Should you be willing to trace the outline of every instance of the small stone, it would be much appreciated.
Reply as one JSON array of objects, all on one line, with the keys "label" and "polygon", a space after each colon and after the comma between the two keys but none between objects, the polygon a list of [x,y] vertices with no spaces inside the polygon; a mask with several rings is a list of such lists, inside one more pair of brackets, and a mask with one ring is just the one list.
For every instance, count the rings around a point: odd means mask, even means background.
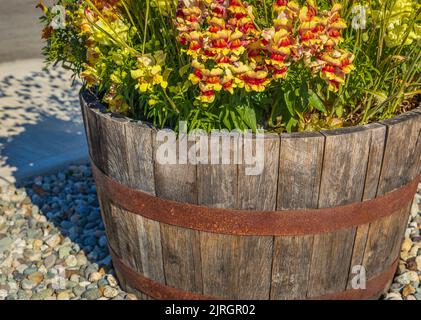
[{"label": "small stone", "polygon": [[99,289],[89,289],[82,294],[82,298],[85,298],[89,300],[96,300],[100,298],[101,297],[100,294]]},{"label": "small stone", "polygon": [[90,274],[88,280],[91,282],[95,282],[101,279],[103,275],[99,272],[94,272]]},{"label": "small stone", "polygon": [[66,281],[66,289],[71,289],[77,286],[78,284],[79,283],[74,281],[68,280],[70,281]]},{"label": "small stone", "polygon": [[17,296],[19,300],[28,300],[30,296],[27,292],[28,291],[23,290],[19,290],[17,293]]},{"label": "small stone", "polygon": [[417,300],[415,296],[411,295],[410,295],[406,297],[406,300]]},{"label": "small stone", "polygon": [[74,295],[78,297],[82,295],[85,291],[85,287],[78,285],[73,288],[73,293],[76,294]]},{"label": "small stone", "polygon": [[35,273],[31,273],[27,278],[32,281],[36,283],[36,284],[40,284],[43,281],[44,277],[42,274],[43,273],[37,272],[33,272]]},{"label": "small stone", "polygon": [[412,246],[412,242],[411,239],[407,238],[406,238],[403,243],[402,246],[402,251],[404,251],[409,252]]},{"label": "small stone", "polygon": [[411,282],[415,282],[419,281],[417,273],[413,271],[408,271],[395,278],[395,281],[401,284],[407,285],[411,283]]},{"label": "small stone", "polygon": [[394,292],[392,293],[388,293],[385,298],[385,300],[403,300],[402,296],[398,293],[394,293]]},{"label": "small stone", "polygon": [[80,266],[82,266],[88,263],[88,261],[85,255],[86,254],[80,253],[79,252],[76,256],[77,261],[77,265]]},{"label": "small stone", "polygon": [[33,281],[26,279],[24,279],[21,283],[21,285],[20,283],[22,289],[27,290],[31,290],[38,284]]},{"label": "small stone", "polygon": [[112,298],[116,297],[119,293],[119,291],[117,289],[110,286],[106,286],[104,290],[103,295],[108,298]]},{"label": "small stone", "polygon": [[64,246],[60,248],[58,252],[59,252],[59,259],[65,259],[69,256],[72,249],[70,249],[72,248],[68,246]]},{"label": "small stone", "polygon": [[73,255],[71,255],[66,258],[65,262],[68,267],[73,267],[77,266],[77,260],[75,256]]},{"label": "small stone", "polygon": [[33,247],[35,250],[39,250],[41,247],[43,243],[43,241],[39,239],[35,239],[33,243]]},{"label": "small stone", "polygon": [[77,283],[80,281],[80,275],[76,274],[72,274],[74,275],[71,275],[69,280]]},{"label": "small stone", "polygon": [[109,274],[110,275],[107,275],[106,279],[108,283],[111,287],[117,287],[118,285],[117,281],[113,275]]},{"label": "small stone", "polygon": [[47,269],[49,269],[53,267],[54,266],[57,259],[55,255],[54,254],[50,254],[49,256],[44,259],[44,264]]},{"label": "small stone", "polygon": [[53,291],[50,289],[44,289],[38,292],[33,295],[32,294],[31,300],[45,300],[50,297],[52,296]]},{"label": "small stone", "polygon": [[99,245],[102,247],[106,247],[107,245],[107,240],[106,236],[101,236],[99,240]]},{"label": "small stone", "polygon": [[46,239],[45,243],[52,248],[54,248],[58,246],[60,244],[61,240],[60,236],[57,234],[51,236],[47,239]]},{"label": "small stone", "polygon": [[37,268],[33,267],[27,267],[23,272],[24,275],[27,276],[35,272],[37,272]]},{"label": "small stone", "polygon": [[414,287],[410,285],[406,285],[403,289],[402,294],[405,298],[406,297],[415,293],[416,291]]},{"label": "small stone", "polygon": [[133,294],[130,293],[126,295],[126,299],[131,300],[138,300],[137,296]]},{"label": "small stone", "polygon": [[81,281],[79,284],[80,286],[85,287],[89,286],[91,283],[92,282],[86,281]]},{"label": "small stone", "polygon": [[0,300],[4,300],[8,295],[8,291],[4,289],[0,289]]},{"label": "small stone", "polygon": [[6,237],[2,239],[0,239],[0,254],[2,254],[5,250],[9,250],[11,245],[12,245],[13,241],[10,237]]},{"label": "small stone", "polygon": [[57,298],[57,300],[68,300],[70,299],[70,295],[69,293],[64,291],[65,292],[62,292],[58,293]]}]

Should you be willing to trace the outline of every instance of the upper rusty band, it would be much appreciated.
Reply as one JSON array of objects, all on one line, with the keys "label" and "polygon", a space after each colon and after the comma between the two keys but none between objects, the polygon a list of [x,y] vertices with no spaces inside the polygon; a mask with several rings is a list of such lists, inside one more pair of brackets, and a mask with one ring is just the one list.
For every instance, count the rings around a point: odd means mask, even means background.
[{"label": "upper rusty band", "polygon": [[[223,300],[224,298],[186,291],[177,288],[171,287],[157,281],[149,279],[145,277],[128,266],[122,261],[110,246],[113,264],[116,269],[122,276],[128,285],[133,288],[154,299],[161,300]],[[393,264],[376,276],[367,281],[365,289],[348,289],[344,291],[316,297],[308,297],[307,300],[364,300],[378,297],[382,292],[393,277],[397,268],[398,262],[398,258]]]},{"label": "upper rusty band", "polygon": [[325,233],[367,224],[406,209],[414,197],[420,176],[404,187],[372,200],[337,207],[318,209],[271,211],[251,211],[214,208],[162,199],[128,187],[111,179],[96,167],[92,161],[93,171],[98,188],[116,205],[121,208],[149,219],[176,226],[196,230],[221,234],[247,236],[253,235],[260,236],[287,236]]}]

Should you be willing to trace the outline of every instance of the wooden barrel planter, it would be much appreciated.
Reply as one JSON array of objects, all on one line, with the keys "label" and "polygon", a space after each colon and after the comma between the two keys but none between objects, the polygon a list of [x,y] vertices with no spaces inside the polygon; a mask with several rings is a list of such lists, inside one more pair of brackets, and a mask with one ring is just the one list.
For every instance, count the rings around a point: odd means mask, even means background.
[{"label": "wooden barrel planter", "polygon": [[[421,108],[383,122],[325,132],[267,135],[264,140],[265,152],[265,166],[262,175],[247,177],[241,165],[228,164],[224,165],[159,165],[154,156],[157,146],[155,140],[156,130],[150,125],[105,113],[102,106],[90,92],[81,91],[81,102],[100,205],[115,269],[123,288],[145,299],[360,299],[378,298],[389,287],[395,272],[412,202],[418,185],[421,162]],[[365,289],[353,289],[353,266],[364,265],[367,280]]]}]

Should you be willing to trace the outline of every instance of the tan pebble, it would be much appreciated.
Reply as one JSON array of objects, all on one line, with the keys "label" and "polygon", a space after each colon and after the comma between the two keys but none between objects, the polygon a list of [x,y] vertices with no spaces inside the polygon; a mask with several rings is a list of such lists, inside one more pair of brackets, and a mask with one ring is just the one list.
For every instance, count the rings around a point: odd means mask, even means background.
[{"label": "tan pebble", "polygon": [[411,249],[412,245],[412,243],[411,239],[407,238],[406,238],[403,243],[402,246],[402,251],[407,252]]},{"label": "tan pebble", "polygon": [[43,245],[43,241],[39,239],[35,239],[37,240],[34,240],[33,244],[33,248],[36,250],[40,250],[42,245]]},{"label": "tan pebble", "polygon": [[415,289],[412,285],[407,285],[403,288],[402,295],[405,297],[410,296],[408,295],[414,294],[416,290]]},{"label": "tan pebble", "polygon": [[406,297],[406,300],[417,300],[415,296],[411,295],[410,295]]},{"label": "tan pebble", "polygon": [[57,299],[58,300],[69,300],[70,298],[70,296],[68,292],[60,292],[59,294],[58,292]]},{"label": "tan pebble", "polygon": [[401,295],[398,293],[388,293],[386,297],[385,296],[385,300],[403,300]]},{"label": "tan pebble", "polygon": [[60,244],[61,240],[60,236],[56,234],[51,236],[45,241],[47,245],[53,248],[57,247],[58,244]]},{"label": "tan pebble", "polygon": [[103,295],[108,298],[113,298],[117,296],[119,292],[117,289],[110,286],[106,286],[104,290]]},{"label": "tan pebble", "polygon": [[104,268],[100,268],[99,272],[103,277],[106,273],[106,272]]},{"label": "tan pebble", "polygon": [[409,256],[412,257],[416,257],[419,249],[418,246],[413,246],[409,252]]},{"label": "tan pebble", "polygon": [[113,275],[108,275],[107,278],[106,278],[110,286],[115,287],[119,286],[118,285],[117,281]]},{"label": "tan pebble", "polygon": [[103,277],[103,276],[104,275],[99,272],[94,272],[89,275],[89,279],[87,279],[91,282],[95,282],[99,280]]},{"label": "tan pebble", "polygon": [[405,261],[409,259],[409,252],[407,251],[402,251],[400,255],[400,258]]},{"label": "tan pebble", "polygon": [[99,291],[101,296],[104,296],[104,291],[106,286],[104,285],[100,286],[98,288]]},{"label": "tan pebble", "polygon": [[70,278],[71,276],[75,274],[79,274],[79,270],[73,269],[66,269],[65,272],[65,276],[66,278]]},{"label": "tan pebble", "polygon": [[126,295],[126,299],[131,300],[138,300],[137,296],[136,296],[133,294],[130,293]]},{"label": "tan pebble", "polygon": [[42,273],[40,272],[35,272],[27,276],[28,279],[38,284],[39,284],[43,281],[44,277]]}]

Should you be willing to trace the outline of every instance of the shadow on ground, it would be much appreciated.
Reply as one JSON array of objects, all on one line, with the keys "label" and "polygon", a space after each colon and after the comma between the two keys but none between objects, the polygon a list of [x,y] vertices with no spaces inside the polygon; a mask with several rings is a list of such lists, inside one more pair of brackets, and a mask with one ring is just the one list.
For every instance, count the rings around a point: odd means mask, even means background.
[{"label": "shadow on ground", "polygon": [[[17,75],[5,74],[0,79],[0,176],[13,183],[29,177],[54,171],[73,163],[87,162],[88,156],[86,141],[79,104],[78,95],[79,84],[72,85],[70,74],[60,69],[53,69],[46,71],[28,71]],[[34,69],[41,68],[41,65],[30,66]]]}]

